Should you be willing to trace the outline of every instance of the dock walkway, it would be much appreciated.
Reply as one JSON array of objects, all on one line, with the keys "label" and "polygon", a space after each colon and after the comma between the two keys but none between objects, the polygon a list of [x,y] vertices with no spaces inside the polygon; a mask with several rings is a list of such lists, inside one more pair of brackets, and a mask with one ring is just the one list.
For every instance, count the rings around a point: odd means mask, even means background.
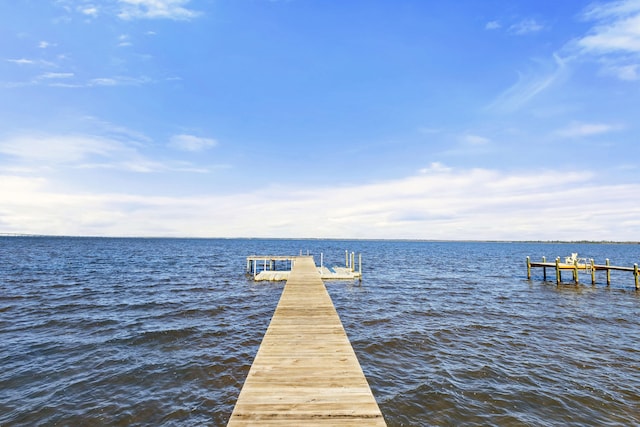
[{"label": "dock walkway", "polygon": [[387,426],[384,420],[312,257],[296,257],[280,300],[243,386],[228,424],[229,427],[263,425],[294,426]]}]

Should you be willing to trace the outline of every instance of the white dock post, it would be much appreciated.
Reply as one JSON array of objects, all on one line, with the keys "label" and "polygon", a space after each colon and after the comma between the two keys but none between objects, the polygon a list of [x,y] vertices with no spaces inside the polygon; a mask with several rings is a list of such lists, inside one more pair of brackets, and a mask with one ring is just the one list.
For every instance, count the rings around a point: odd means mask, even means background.
[{"label": "white dock post", "polygon": [[359,273],[361,277],[362,274],[362,255],[360,252],[359,257]]},{"label": "white dock post", "polygon": [[349,259],[348,250],[345,250],[345,267],[348,268],[349,266]]},{"label": "white dock post", "polygon": [[323,254],[321,251],[320,258],[320,267],[322,271],[323,265]]}]

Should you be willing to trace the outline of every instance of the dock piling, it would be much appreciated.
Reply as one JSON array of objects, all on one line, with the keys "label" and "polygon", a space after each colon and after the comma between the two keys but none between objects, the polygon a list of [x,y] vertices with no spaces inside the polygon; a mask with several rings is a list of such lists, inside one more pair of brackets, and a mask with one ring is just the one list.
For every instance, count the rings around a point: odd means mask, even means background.
[{"label": "dock piling", "polygon": [[604,265],[595,263],[594,259],[579,259],[575,258],[576,254],[572,257],[568,257],[563,263],[560,258],[556,256],[555,263],[546,262],[546,258],[542,256],[542,262],[532,262],[529,256],[526,257],[527,271],[527,279],[531,280],[531,269],[537,267],[543,268],[544,279],[546,282],[546,267],[555,267],[556,275],[556,285],[562,284],[562,270],[571,270],[575,285],[579,285],[579,274],[580,270],[590,273],[592,285],[596,286],[596,272],[600,270],[605,270],[607,286],[611,285],[611,270],[632,272],[634,276],[635,289],[640,291],[640,273],[637,262],[633,267],[615,266],[611,265],[610,260],[607,258]]}]

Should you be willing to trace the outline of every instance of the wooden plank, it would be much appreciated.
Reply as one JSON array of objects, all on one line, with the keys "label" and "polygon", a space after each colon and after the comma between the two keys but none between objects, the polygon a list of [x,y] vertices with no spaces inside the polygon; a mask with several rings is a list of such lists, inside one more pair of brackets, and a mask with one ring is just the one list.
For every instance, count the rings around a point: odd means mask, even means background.
[{"label": "wooden plank", "polygon": [[365,377],[312,257],[297,257],[278,305],[239,396],[228,424],[230,427],[259,425],[264,426],[387,426]]}]

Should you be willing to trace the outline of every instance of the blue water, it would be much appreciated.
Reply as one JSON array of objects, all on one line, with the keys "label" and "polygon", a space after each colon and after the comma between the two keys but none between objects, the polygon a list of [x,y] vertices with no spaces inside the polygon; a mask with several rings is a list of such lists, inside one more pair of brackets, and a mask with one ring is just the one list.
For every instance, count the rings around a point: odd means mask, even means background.
[{"label": "blue water", "polygon": [[584,284],[555,285],[552,271],[544,283],[541,269],[534,270],[532,280],[526,280],[525,257],[553,259],[576,252],[601,264],[608,257],[613,265],[631,266],[640,262],[640,245],[354,241],[316,240],[136,239],[27,237],[0,237],[0,426],[152,425],[157,426],[225,425],[285,283],[254,282],[244,274],[246,256],[256,254],[293,255],[308,251],[318,259],[322,251],[325,265],[344,265],[344,250],[363,254],[363,282],[327,282],[327,287],[386,420],[389,426],[466,425],[524,426],[589,425],[640,425],[640,292],[635,291],[632,273],[614,271],[610,288],[601,272],[594,287],[587,275],[580,276]]}]

